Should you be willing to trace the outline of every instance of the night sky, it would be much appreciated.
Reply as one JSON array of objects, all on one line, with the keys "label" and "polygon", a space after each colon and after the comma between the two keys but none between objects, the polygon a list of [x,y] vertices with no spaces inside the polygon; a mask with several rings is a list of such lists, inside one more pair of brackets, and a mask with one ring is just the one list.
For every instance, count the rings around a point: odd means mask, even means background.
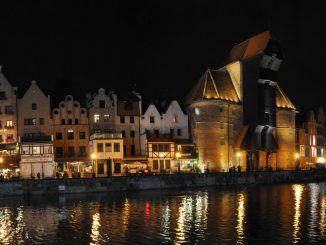
[{"label": "night sky", "polygon": [[31,80],[36,80],[42,89],[56,102],[63,99],[64,95],[71,93],[78,99],[84,99],[84,95],[87,91],[94,92],[101,87],[119,92],[136,89],[146,98],[172,98],[183,99],[192,86],[196,82],[207,67],[218,68],[225,63],[228,53],[233,45],[268,29],[280,40],[286,57],[281,69],[279,83],[297,107],[326,106],[324,83],[326,83],[324,66],[326,50],[324,8],[316,3],[299,1],[238,1],[204,1],[200,0],[178,1],[105,1],[108,5],[100,5],[94,1],[62,1],[66,4],[55,1],[40,0],[31,2],[13,3],[9,6],[1,5],[0,24],[0,63],[4,74],[12,84],[18,86],[20,94],[24,93]]}]

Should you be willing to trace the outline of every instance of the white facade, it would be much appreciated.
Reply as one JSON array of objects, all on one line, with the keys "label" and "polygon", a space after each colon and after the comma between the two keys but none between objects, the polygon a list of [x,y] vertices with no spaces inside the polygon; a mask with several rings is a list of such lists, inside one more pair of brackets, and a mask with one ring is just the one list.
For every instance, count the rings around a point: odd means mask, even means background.
[{"label": "white facade", "polygon": [[[146,111],[143,115],[141,121],[141,130],[143,136],[147,132],[153,134],[172,134],[174,139],[189,139],[188,126],[188,115],[183,112],[178,102],[173,100],[169,105],[165,113],[160,114],[155,105],[154,104],[150,104]],[[146,137],[141,137],[142,142],[141,143],[142,153],[146,155],[146,150],[147,144]]]}]

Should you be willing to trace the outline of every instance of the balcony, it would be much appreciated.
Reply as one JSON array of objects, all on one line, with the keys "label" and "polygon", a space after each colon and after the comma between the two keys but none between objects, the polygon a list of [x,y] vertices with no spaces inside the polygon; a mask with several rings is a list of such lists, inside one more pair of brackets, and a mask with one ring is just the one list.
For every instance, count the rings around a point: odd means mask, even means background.
[{"label": "balcony", "polygon": [[122,134],[120,133],[112,133],[108,134],[94,134],[90,136],[90,140],[101,139],[122,139]]},{"label": "balcony", "polygon": [[6,139],[6,143],[14,143],[15,141],[15,139],[11,138],[10,139]]},{"label": "balcony", "polygon": [[5,129],[9,129],[8,130],[14,129],[14,126],[7,126],[6,124]]}]

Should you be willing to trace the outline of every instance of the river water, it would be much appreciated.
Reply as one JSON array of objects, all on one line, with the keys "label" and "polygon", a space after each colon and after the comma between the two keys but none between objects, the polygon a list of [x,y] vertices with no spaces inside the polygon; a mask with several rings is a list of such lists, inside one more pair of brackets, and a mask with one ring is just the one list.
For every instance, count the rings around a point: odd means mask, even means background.
[{"label": "river water", "polygon": [[0,244],[154,244],[287,244],[326,243],[326,183],[310,183],[308,184],[294,184],[239,186],[185,190],[149,191],[127,193],[90,194],[43,197],[22,198],[0,198]]}]

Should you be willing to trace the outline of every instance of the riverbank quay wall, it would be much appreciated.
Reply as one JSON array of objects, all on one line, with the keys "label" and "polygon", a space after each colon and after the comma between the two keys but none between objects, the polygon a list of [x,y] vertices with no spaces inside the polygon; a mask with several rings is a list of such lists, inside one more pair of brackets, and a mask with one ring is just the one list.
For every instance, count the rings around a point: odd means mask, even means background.
[{"label": "riverbank quay wall", "polygon": [[0,197],[11,196],[34,195],[49,195],[62,194],[85,193],[130,191],[151,190],[156,189],[191,188],[248,184],[265,184],[288,183],[321,182],[326,180],[326,170],[311,170],[309,171],[285,171],[263,172],[222,173],[194,174],[155,175],[153,176],[138,176],[116,177],[81,179],[28,180],[7,182],[0,182]]}]

